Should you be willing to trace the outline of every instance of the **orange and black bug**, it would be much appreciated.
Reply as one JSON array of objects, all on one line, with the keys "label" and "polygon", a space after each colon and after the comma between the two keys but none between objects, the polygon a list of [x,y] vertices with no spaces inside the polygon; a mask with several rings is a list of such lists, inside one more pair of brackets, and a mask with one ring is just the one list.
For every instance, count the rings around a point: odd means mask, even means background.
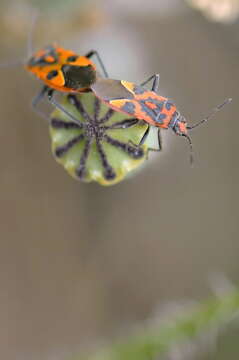
[{"label": "orange and black bug", "polygon": [[83,56],[77,56],[73,51],[64,49],[54,45],[50,45],[34,54],[27,63],[25,68],[45,83],[48,88],[63,92],[77,92],[85,91],[96,78],[96,67],[89,57],[93,55],[92,52]]},{"label": "orange and black bug", "polygon": [[90,59],[94,54],[97,58],[105,77],[109,77],[101,59],[97,51],[93,50],[82,56],[78,55],[74,52],[54,45],[50,45],[35,53],[26,63],[25,68],[45,83],[41,91],[33,100],[32,104],[35,109],[44,96],[47,95],[50,102],[57,107],[69,115],[65,109],[61,107],[61,105],[57,103],[53,97],[54,91],[73,93],[80,93],[89,91],[92,84],[96,81],[97,73],[95,64]]},{"label": "orange and black bug", "polygon": [[[159,75],[157,74],[152,76],[140,86],[136,85],[133,83],[121,80],[117,80],[98,78],[96,82],[91,85],[91,89],[98,98],[114,110],[133,116],[139,120],[142,120],[148,123],[148,127],[139,144],[139,146],[144,143],[149,133],[150,126],[154,126],[158,128],[158,141],[159,149],[149,149],[152,150],[162,150],[161,142],[160,129],[167,129],[171,128],[177,135],[183,136],[188,140],[190,147],[190,156],[191,164],[193,161],[193,156],[192,141],[187,132],[205,122],[225,105],[231,101],[230,97],[212,111],[212,113],[197,123],[191,126],[188,125],[185,118],[181,115],[172,101],[155,93],[157,92],[159,85]],[[152,80],[153,80],[152,90],[148,90],[142,86]],[[132,121],[132,127],[134,124]]]},{"label": "orange and black bug", "polygon": [[45,84],[38,95],[33,99],[32,104],[35,111],[48,120],[48,116],[47,116],[37,109],[37,106],[46,94],[51,103],[62,111],[69,115],[65,109],[59,104],[56,101],[53,97],[55,91],[67,93],[80,93],[90,91],[90,86],[96,81],[97,73],[96,65],[92,62],[91,58],[94,56],[96,57],[103,73],[105,77],[108,77],[105,67],[97,51],[93,49],[83,56],[75,53],[74,51],[65,49],[54,44],[33,53],[33,34],[38,16],[38,12],[34,12],[32,17],[31,26],[28,37],[27,46],[28,61],[17,61],[0,64],[0,67],[6,67],[18,65],[24,65],[27,71],[33,74]]},{"label": "orange and black bug", "polygon": [[[42,49],[31,55],[27,61],[16,61],[3,64],[0,64],[0,67],[6,67],[18,65],[22,65],[31,73],[41,80],[44,84],[41,90],[33,100],[32,105],[36,112],[48,120],[48,116],[47,116],[38,110],[37,106],[46,95],[50,102],[66,114],[70,116],[70,114],[54,99],[53,95],[55,91],[66,93],[81,93],[91,91],[90,86],[96,81],[97,75],[97,71],[96,66],[91,59],[94,55],[96,57],[104,76],[109,77],[101,58],[96,50],[92,50],[83,56],[77,54],[71,50],[68,50],[53,44]],[[31,54],[32,40],[30,36],[28,43],[28,54]]]}]

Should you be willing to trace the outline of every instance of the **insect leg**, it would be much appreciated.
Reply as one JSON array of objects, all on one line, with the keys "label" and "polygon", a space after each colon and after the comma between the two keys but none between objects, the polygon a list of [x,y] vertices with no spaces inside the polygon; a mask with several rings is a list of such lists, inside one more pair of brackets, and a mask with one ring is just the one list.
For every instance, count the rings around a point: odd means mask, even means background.
[{"label": "insect leg", "polygon": [[43,112],[37,108],[38,104],[42,101],[45,95],[49,90],[50,89],[46,86],[43,86],[43,87],[40,92],[36,95],[32,101],[32,107],[35,112],[46,120],[49,121],[49,116],[47,115]]},{"label": "insect leg", "polygon": [[55,100],[53,96],[54,92],[54,89],[49,89],[47,94],[49,102],[59,110],[69,117],[72,121],[78,124],[81,129],[85,125],[76,118]]},{"label": "insect leg", "polygon": [[140,84],[140,86],[143,86],[150,82],[152,80],[153,80],[152,91],[153,91],[157,92],[159,87],[160,74],[159,76],[159,74],[155,74],[153,75],[147,79],[147,80]]},{"label": "insect leg", "polygon": [[157,134],[158,142],[158,149],[152,148],[148,148],[148,151],[151,151],[158,152],[162,150],[162,142],[160,129],[158,128]]},{"label": "insect leg", "polygon": [[106,129],[125,129],[133,126],[137,124],[139,120],[135,118],[131,118],[133,119],[125,119],[123,120],[108,126],[103,127]]},{"label": "insect leg", "polygon": [[69,94],[68,97],[69,102],[73,105],[87,122],[92,122],[93,120],[89,114],[88,114],[81,101],[73,94]]},{"label": "insect leg", "polygon": [[129,143],[136,147],[138,147],[142,146],[145,142],[148,136],[150,128],[149,124],[146,130],[139,143],[140,144],[137,144],[133,143],[130,139]]},{"label": "insect leg", "polygon": [[[158,141],[158,149],[152,148],[148,148],[147,150],[147,154],[148,156],[148,152],[152,151],[157,152],[161,151],[162,149],[162,145],[160,129],[159,128],[157,133]],[[146,130],[138,145],[132,143],[132,141],[129,142],[135,146],[139,147],[143,145],[147,139],[147,138],[149,134],[150,129],[150,125],[149,125]]]},{"label": "insect leg", "polygon": [[95,55],[98,61],[103,72],[105,77],[107,78],[109,77],[103,62],[99,54],[96,50],[92,50],[88,52],[85,56],[85,57],[90,58]]},{"label": "insect leg", "polygon": [[159,128],[158,129],[158,141],[159,151],[163,150],[162,149],[162,141],[161,132]]},{"label": "insect leg", "polygon": [[150,128],[150,126],[148,126],[142,138],[141,139],[139,144],[138,145],[138,146],[142,146],[145,142],[148,136]]}]

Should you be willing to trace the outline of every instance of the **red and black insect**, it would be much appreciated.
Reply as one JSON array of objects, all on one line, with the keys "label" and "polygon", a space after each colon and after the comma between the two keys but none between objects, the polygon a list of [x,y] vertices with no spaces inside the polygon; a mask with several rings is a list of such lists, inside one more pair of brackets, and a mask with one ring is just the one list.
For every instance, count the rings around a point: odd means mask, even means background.
[{"label": "red and black insect", "polygon": [[[215,108],[212,113],[194,125],[188,125],[184,116],[179,113],[174,103],[170,100],[157,94],[156,92],[159,86],[159,75],[157,74],[152,76],[140,86],[130,82],[125,81],[99,78],[91,85],[91,89],[98,98],[114,110],[133,116],[139,120],[142,120],[148,123],[148,127],[139,144],[139,146],[144,143],[149,133],[150,126],[158,127],[158,141],[159,149],[149,149],[152,150],[161,150],[161,143],[160,128],[167,129],[171,128],[177,135],[183,136],[188,140],[190,147],[190,156],[191,164],[193,161],[193,156],[192,141],[188,134],[189,131],[205,122],[225,105],[232,100],[229,98]],[[153,80],[152,90],[148,90],[142,86],[152,80]],[[133,126],[135,123],[131,122]]]},{"label": "red and black insect", "polygon": [[[132,127],[135,123],[135,119],[142,120],[148,123],[148,127],[138,146],[142,145],[145,141],[150,130],[150,126],[154,126],[158,128],[158,139],[159,151],[162,147],[161,145],[160,128],[166,129],[171,128],[177,135],[184,136],[188,141],[190,145],[190,158],[192,163],[193,159],[192,142],[187,132],[205,122],[225,105],[232,100],[228,99],[215,108],[211,114],[199,122],[191,126],[188,125],[185,118],[181,115],[172,101],[157,94],[159,83],[159,74],[153,75],[139,86],[133,83],[126,81],[109,79],[103,63],[97,51],[91,51],[84,56],[80,56],[72,51],[53,45],[35,53],[26,64],[26,69],[32,73],[44,82],[44,86],[39,94],[33,101],[33,106],[36,107],[40,100],[47,94],[49,101],[73,120],[78,123],[80,122],[53,98],[54,91],[73,93],[80,93],[88,91],[92,91],[100,101],[104,102],[112,109],[134,117],[132,120]],[[97,57],[105,78],[101,77],[97,72],[95,64],[89,59],[94,55],[98,56]],[[148,90],[143,86],[153,79],[152,89]],[[131,126],[127,121],[127,127]]]}]

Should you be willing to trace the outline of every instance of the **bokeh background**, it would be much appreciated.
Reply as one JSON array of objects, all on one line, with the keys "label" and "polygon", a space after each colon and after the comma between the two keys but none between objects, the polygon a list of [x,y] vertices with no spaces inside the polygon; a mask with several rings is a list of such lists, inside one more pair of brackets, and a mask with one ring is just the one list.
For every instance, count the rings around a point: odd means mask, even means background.
[{"label": "bokeh background", "polygon": [[[29,76],[23,67],[0,68],[1,167],[0,184],[1,193],[0,210],[1,219],[0,264],[0,358],[7,360],[65,359],[72,354],[119,336],[127,330],[149,318],[164,305],[175,301],[192,299],[197,301],[209,297],[212,291],[209,279],[211,275],[221,273],[237,285],[239,277],[238,185],[239,181],[238,158],[238,137],[239,129],[238,112],[239,38],[238,1],[127,0],[55,1],[0,0],[0,62],[26,57],[27,39],[34,7],[41,11],[34,36],[34,46],[38,48],[54,41],[83,54],[92,49],[99,51],[112,78],[140,82],[154,73],[161,73],[160,94],[174,99],[179,109],[192,124],[229,96],[234,100],[208,123],[191,134],[196,154],[194,169],[190,168],[187,143],[170,132],[163,132],[163,153],[152,155],[146,167],[134,177],[117,185],[107,188],[94,184],[83,184],[72,179],[52,158],[47,124],[31,110],[30,103],[40,86],[39,82]],[[238,330],[228,328],[219,338],[214,349],[198,349],[189,359],[239,359]],[[191,7],[192,3],[201,6],[201,10]]]}]

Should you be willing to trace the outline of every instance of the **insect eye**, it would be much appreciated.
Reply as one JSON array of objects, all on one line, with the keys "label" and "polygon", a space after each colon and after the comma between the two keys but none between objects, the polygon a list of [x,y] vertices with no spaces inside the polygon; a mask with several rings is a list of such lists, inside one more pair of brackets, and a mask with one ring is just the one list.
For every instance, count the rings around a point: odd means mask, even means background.
[{"label": "insect eye", "polygon": [[58,71],[57,70],[53,70],[49,72],[47,76],[47,79],[50,80],[58,75]]},{"label": "insect eye", "polygon": [[67,58],[68,63],[69,62],[75,62],[77,60],[78,56],[74,55],[70,56]]}]

